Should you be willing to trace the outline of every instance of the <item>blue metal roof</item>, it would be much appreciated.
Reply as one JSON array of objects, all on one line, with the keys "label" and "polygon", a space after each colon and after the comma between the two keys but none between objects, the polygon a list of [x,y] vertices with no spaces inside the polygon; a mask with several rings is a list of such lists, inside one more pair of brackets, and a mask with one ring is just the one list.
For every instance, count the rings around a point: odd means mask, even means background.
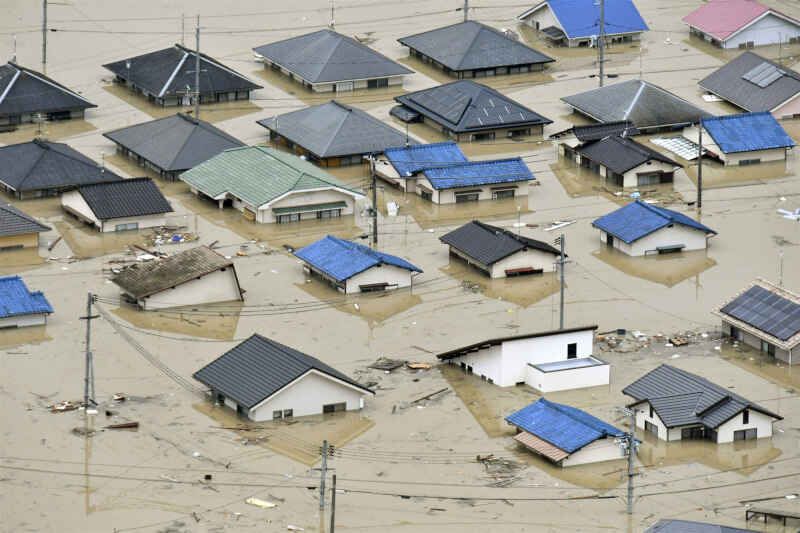
[{"label": "blue metal roof", "polygon": [[706,118],[702,119],[702,125],[724,153],[732,153],[768,149],[792,147],[796,144],[778,122],[768,111],[757,112]]},{"label": "blue metal roof", "polygon": [[648,204],[640,199],[596,220],[591,225],[602,230],[627,243],[633,242],[657,230],[674,223],[690,227],[713,234],[718,234],[715,231],[697,222],[685,215],[674,211]]},{"label": "blue metal roof", "polygon": [[38,291],[29,292],[23,280],[18,276],[6,276],[0,278],[0,318],[4,318],[23,315],[46,313],[52,313],[53,309],[42,292]]},{"label": "blue metal roof", "polygon": [[481,186],[489,184],[506,183],[525,181],[531,181],[537,179],[520,157],[509,159],[474,162],[469,162],[434,168],[426,168],[422,170],[434,189],[445,189],[469,186]]},{"label": "blue metal roof", "polygon": [[542,398],[536,402],[504,418],[510,423],[552,444],[568,453],[572,453],[598,439],[608,436],[617,436],[625,433],[603,421],[576,408],[552,402]]},{"label": "blue metal roof", "polygon": [[[594,0],[546,0],[548,5],[558,20],[565,34],[571,39],[599,35],[600,5]],[[605,0],[604,11],[605,31],[606,35],[645,31],[649,29],[647,25],[631,0]]]},{"label": "blue metal roof", "polygon": [[455,142],[446,142],[389,148],[384,151],[385,155],[401,177],[407,177],[415,174],[423,169],[449,165],[457,163],[463,163],[469,161]]},{"label": "blue metal roof", "polygon": [[340,282],[381,263],[387,264],[417,272],[422,272],[422,270],[400,258],[374,250],[362,245],[327,235],[326,237],[295,252],[296,256]]}]

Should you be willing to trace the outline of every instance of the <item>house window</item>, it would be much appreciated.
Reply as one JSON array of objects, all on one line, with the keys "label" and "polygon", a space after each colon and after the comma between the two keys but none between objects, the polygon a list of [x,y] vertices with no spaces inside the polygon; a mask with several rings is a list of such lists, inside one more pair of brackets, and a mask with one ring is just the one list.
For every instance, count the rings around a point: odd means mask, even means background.
[{"label": "house window", "polygon": [[290,213],[292,214],[277,215],[277,223],[284,223],[295,222],[300,220],[300,213]]},{"label": "house window", "polygon": [[734,431],[734,441],[749,440],[757,440],[757,430],[758,429],[754,428],[749,429]]},{"label": "house window", "polygon": [[455,199],[456,203],[460,203],[474,201],[478,201],[479,197],[479,193],[469,193],[467,194],[456,194]]},{"label": "house window", "polygon": [[508,190],[504,190],[498,191],[493,192],[492,197],[493,200],[505,198],[513,198],[514,196],[514,192],[513,188]]},{"label": "house window", "polygon": [[652,406],[652,404],[649,408],[649,417],[652,418],[654,417],[654,410]]},{"label": "house window", "polygon": [[750,49],[754,48],[754,41],[749,41],[745,42],[739,43],[738,48],[741,49]]},{"label": "house window", "polygon": [[796,44],[798,43],[800,38],[798,37],[790,37],[788,40],[789,44]]},{"label": "house window", "polygon": [[239,404],[237,404],[237,412],[238,414],[247,415],[249,410],[244,406]]},{"label": "house window", "polygon": [[573,359],[577,357],[577,343],[569,343],[567,346],[567,359]]},{"label": "house window", "polygon": [[277,420],[282,418],[283,413],[284,412],[280,410],[277,410],[273,411],[273,420]]},{"label": "house window", "polygon": [[730,336],[736,340],[741,341],[743,341],[743,331],[738,328],[731,326],[730,331]]},{"label": "house window", "polygon": [[653,435],[657,437],[658,435],[658,426],[648,421],[645,421],[644,426],[645,424],[645,432]]},{"label": "house window", "polygon": [[317,212],[317,218],[319,219],[336,218],[340,216],[340,209],[333,209],[329,210],[323,210]]},{"label": "house window", "polygon": [[[608,168],[606,168],[606,179],[616,185],[621,187],[624,186],[624,176],[621,174],[615,172]],[[592,169],[596,172],[599,173],[599,166],[598,166]]]},{"label": "house window", "polygon": [[745,424],[749,424],[749,412],[748,410],[744,410],[742,413],[742,423]]},{"label": "house window", "polygon": [[475,134],[471,135],[471,140],[473,141],[477,141],[494,139],[495,137],[495,132],[489,132],[487,133]]},{"label": "house window", "polygon": [[740,160],[738,164],[741,166],[745,166],[757,164],[761,163],[760,159],[751,159],[747,160],[743,159],[744,160]]},{"label": "house window", "polygon": [[370,88],[384,87],[388,86],[388,78],[381,78],[383,79],[370,80],[369,79],[367,83],[368,83],[367,87]]},{"label": "house window", "polygon": [[283,410],[283,418],[288,418],[293,417],[293,409],[287,409]]},{"label": "house window", "polygon": [[420,190],[420,194],[423,199],[428,200],[432,200],[432,193]]},{"label": "house window", "polygon": [[509,138],[510,137],[526,136],[531,134],[531,131],[529,127],[525,129],[509,130],[507,134]]},{"label": "house window", "polygon": [[661,172],[642,174],[637,175],[637,186],[655,185],[661,183],[667,183],[672,181],[672,173],[669,173],[669,178],[665,180],[665,174]]},{"label": "house window", "polygon": [[493,69],[484,69],[482,70],[475,70],[474,72],[474,76],[475,78],[479,78],[495,76],[497,70]]},{"label": "house window", "polygon": [[346,409],[346,403],[338,403],[334,404],[327,404],[323,405],[323,413],[331,413],[345,411]]},{"label": "house window", "polygon": [[774,357],[775,355],[775,346],[772,344],[766,341],[761,340],[761,351],[765,353],[770,356]]},{"label": "house window", "polygon": [[119,224],[115,225],[115,231],[132,230],[138,229],[138,222],[133,222],[129,223]]},{"label": "house window", "polygon": [[691,428],[683,428],[681,431],[681,439],[704,439],[704,427],[693,427]]}]

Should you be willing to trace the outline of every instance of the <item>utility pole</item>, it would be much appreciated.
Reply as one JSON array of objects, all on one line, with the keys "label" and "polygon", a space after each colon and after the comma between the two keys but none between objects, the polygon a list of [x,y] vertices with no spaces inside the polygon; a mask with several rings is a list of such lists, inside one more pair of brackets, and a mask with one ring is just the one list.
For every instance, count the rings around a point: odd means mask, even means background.
[{"label": "utility pole", "polygon": [[468,18],[469,0],[464,0],[464,9],[463,7],[464,15],[464,22],[468,22]]},{"label": "utility pole", "polygon": [[42,54],[42,60],[43,66],[46,66],[47,56],[46,50],[47,48],[47,0],[43,0],[43,20],[42,33],[43,37]]},{"label": "utility pole", "polygon": [[200,100],[200,37],[199,14],[197,15],[196,38],[196,54],[195,77],[195,119],[199,120]]},{"label": "utility pole", "polygon": [[181,18],[181,45],[184,46],[185,26],[185,15],[186,14],[182,13]]},{"label": "utility pole", "polygon": [[638,451],[638,444],[636,443],[635,434],[636,420],[635,416],[636,410],[624,406],[622,407],[617,407],[616,410],[631,416],[630,427],[630,432],[626,435],[622,437],[621,446],[627,452],[628,462],[628,488],[627,514],[633,514],[633,477],[636,475],[633,470],[633,461],[634,453]]},{"label": "utility pole", "polygon": [[702,140],[702,133],[703,129],[702,124],[702,117],[698,126],[699,137],[698,144],[698,162],[697,185],[698,189],[697,198],[697,205],[698,211],[702,208],[702,157],[703,153]]},{"label": "utility pole", "polygon": [[330,531],[330,533],[334,533],[335,529],[335,515],[336,493],[336,474],[333,474],[332,479],[332,487],[331,508]]},{"label": "utility pole", "polygon": [[604,25],[605,27],[604,18],[604,0],[599,0],[600,4],[600,20],[599,43],[599,86],[603,88],[604,78],[604,46],[605,36]]},{"label": "utility pole", "polygon": [[321,472],[319,504],[319,509],[324,511],[325,485],[325,478],[328,470],[334,471],[336,468],[327,468],[327,456],[333,456],[334,450],[334,446],[329,446],[327,440],[324,440],[320,451],[322,458],[322,463],[321,468],[315,468],[315,470],[320,470]]},{"label": "utility pole", "polygon": [[560,283],[560,324],[559,329],[564,330],[564,300],[565,278],[565,265],[568,261],[565,260],[565,238],[563,233],[556,240],[556,244],[560,244],[561,250],[560,259],[558,262],[560,265]]},{"label": "utility pole", "polygon": [[[93,355],[90,348],[90,323],[92,319],[100,317],[97,315],[91,315],[91,306],[94,300],[92,293],[88,292],[86,316],[79,319],[87,321],[86,336],[86,346],[85,355],[86,361],[85,376],[84,399],[84,408],[88,410],[90,406],[89,402],[96,405],[94,398],[95,394],[93,363]],[[91,397],[89,393],[90,387],[91,382]]]},{"label": "utility pole", "polygon": [[377,179],[375,165],[376,162],[373,154],[370,158],[371,177],[372,197],[372,209],[373,233],[373,242],[376,246],[378,242],[378,220],[377,197]]}]

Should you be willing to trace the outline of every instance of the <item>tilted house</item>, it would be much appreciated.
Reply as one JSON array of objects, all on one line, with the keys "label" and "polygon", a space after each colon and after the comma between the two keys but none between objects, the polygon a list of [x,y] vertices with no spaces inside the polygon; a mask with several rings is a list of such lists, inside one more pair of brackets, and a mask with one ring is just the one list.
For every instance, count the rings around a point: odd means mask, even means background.
[{"label": "tilted house", "polygon": [[0,277],[0,329],[39,325],[45,324],[47,316],[55,311],[41,291],[29,291],[25,283],[18,275]]},{"label": "tilted house", "polygon": [[261,46],[253,49],[264,60],[265,68],[276,70],[316,92],[341,91],[402,85],[402,76],[414,73],[413,71],[371,49],[358,41],[329,29],[326,29]]},{"label": "tilted house", "polygon": [[0,147],[0,181],[7,193],[21,199],[50,196],[55,196],[84,184],[121,180],[122,178],[111,172],[66,144],[38,140],[14,145]]},{"label": "tilted house", "polygon": [[210,389],[211,398],[218,404],[226,406],[256,422],[360,409],[364,407],[364,396],[374,392],[317,359],[257,334],[256,333],[195,373],[193,377]]},{"label": "tilted house", "polygon": [[699,82],[699,86],[708,91],[749,112],[768,111],[777,119],[788,119],[800,117],[800,73],[748,51],[741,54]]},{"label": "tilted house", "polygon": [[467,158],[457,144],[451,141],[437,143],[412,145],[387,148],[379,158],[375,168],[377,176],[395,186],[402,191],[416,191],[416,183],[426,168],[441,167],[468,162]]},{"label": "tilted house", "polygon": [[398,39],[401,44],[409,48],[410,55],[433,65],[458,78],[479,78],[505,74],[513,74],[543,70],[545,64],[556,61],[495,29],[475,21],[466,21],[460,23]]},{"label": "tilted house", "polygon": [[122,296],[146,310],[230,301],[242,301],[243,297],[233,262],[205,246],[198,246],[191,249],[120,272],[109,279],[119,287]]},{"label": "tilted house", "polygon": [[672,183],[674,179],[674,172],[683,166],[670,158],[634,140],[617,136],[610,136],[595,142],[591,142],[574,149],[574,157],[581,166],[589,169],[598,174],[614,185],[621,187],[637,187],[665,183]]},{"label": "tilted house", "polygon": [[722,319],[722,333],[761,351],[765,354],[790,365],[800,364],[800,295],[759,278],[711,312]]},{"label": "tilted house", "polygon": [[[194,101],[196,68],[197,55],[195,51],[176,43],[173,47],[110,63],[102,66],[115,75],[115,81],[129,87],[161,106],[193,105]],[[201,103],[222,102],[250,99],[251,90],[263,88],[245,77],[212,58],[200,53],[200,85],[199,89]]]},{"label": "tilted house", "polygon": [[636,400],[629,406],[636,409],[636,426],[666,442],[686,439],[707,439],[719,443],[754,439],[772,436],[772,422],[783,418],[740,396],[699,376],[668,365],[662,364],[621,391]]},{"label": "tilted house", "polygon": [[229,205],[242,212],[245,218],[260,223],[286,223],[309,219],[324,219],[352,215],[357,201],[363,198],[363,194],[347,188],[345,184],[311,163],[293,155],[263,146],[249,146],[227,150],[181,175],[181,180],[189,184],[193,193],[217,203],[220,208]]},{"label": "tilted house", "polygon": [[414,276],[423,271],[401,258],[372,249],[366,246],[337,238],[331,235],[325,237],[293,253],[304,262],[304,271],[346,294],[382,291],[410,287]]},{"label": "tilted house", "polygon": [[18,249],[29,248],[38,248],[39,242],[39,233],[51,230],[51,228],[37,221],[37,220],[10,204],[0,203],[0,252]]},{"label": "tilted house", "polygon": [[642,533],[751,533],[753,530],[720,525],[675,519],[661,519]]},{"label": "tilted house", "polygon": [[449,246],[449,253],[466,261],[468,265],[477,269],[492,278],[524,275],[555,271],[555,259],[560,256],[561,251],[546,243],[532,239],[504,229],[474,220],[440,237],[440,241]]},{"label": "tilted house", "polygon": [[128,156],[139,164],[156,172],[163,178],[169,180],[177,180],[181,173],[202,163],[227,149],[245,146],[243,143],[207,122],[179,114],[131,126],[103,134],[107,138],[115,143],[117,151]]},{"label": "tilted house", "polygon": [[[596,40],[600,33],[600,4],[594,0],[544,0],[516,18],[536,30],[542,35],[556,43],[571,47],[596,45]],[[649,29],[631,0],[604,0],[604,30],[607,44],[621,43],[641,40],[642,34]]]},{"label": "tilted house", "polygon": [[600,241],[630,256],[640,256],[652,253],[668,253],[693,250],[706,249],[708,237],[718,233],[683,214],[647,203],[640,200],[635,201],[594,221],[591,225],[600,230]]},{"label": "tilted house", "polygon": [[61,204],[64,210],[101,232],[109,232],[162,226],[166,225],[166,214],[173,212],[173,208],[155,183],[149,178],[134,178],[120,181],[83,185],[62,195]]},{"label": "tilted house", "polygon": [[691,34],[722,48],[727,50],[734,49],[748,49],[753,47],[785,43],[794,44],[800,42],[800,22],[782,13],[754,0],[710,0],[681,20],[689,26]]},{"label": "tilted house", "polygon": [[0,66],[0,125],[11,125],[31,122],[41,114],[42,120],[53,121],[71,118],[83,118],[85,110],[97,106],[78,94],[40,73],[24,67],[12,61]]},{"label": "tilted house", "polygon": [[534,112],[493,89],[470,80],[461,80],[455,82],[395,97],[399,105],[392,109],[390,113],[407,122],[423,122],[440,131],[446,136],[456,141],[471,141],[542,134],[544,126],[553,122]]},{"label": "tilted house", "polygon": [[577,408],[549,401],[544,397],[506,417],[506,421],[518,429],[514,439],[530,451],[543,456],[559,466],[564,467],[620,459],[620,446],[615,441],[615,437],[622,436],[624,432],[597,418]]},{"label": "tilted house", "polygon": [[469,374],[475,374],[491,383],[504,387],[526,384],[543,392],[548,392],[609,384],[609,365],[592,356],[593,334],[598,326],[587,326],[486,340],[436,355],[439,360],[458,365]]},{"label": "tilted house", "polygon": [[324,167],[331,167],[365,163],[364,156],[381,152],[386,148],[406,143],[414,145],[418,142],[409,138],[401,131],[359,109],[332,100],[330,102],[257,121],[260,125],[269,130],[270,139],[287,145],[295,152]]}]

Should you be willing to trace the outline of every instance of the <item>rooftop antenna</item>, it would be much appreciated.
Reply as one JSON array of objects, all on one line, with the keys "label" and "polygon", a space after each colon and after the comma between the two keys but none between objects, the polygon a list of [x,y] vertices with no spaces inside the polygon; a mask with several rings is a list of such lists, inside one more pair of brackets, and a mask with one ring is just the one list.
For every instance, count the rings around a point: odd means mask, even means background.
[{"label": "rooftop antenna", "polygon": [[781,247],[780,252],[780,274],[778,286],[782,288],[783,282],[783,251]]},{"label": "rooftop antenna", "polygon": [[334,2],[335,1],[331,0],[331,18],[329,24],[329,28],[333,31],[335,31],[334,26]]},{"label": "rooftop antenna", "polygon": [[16,34],[13,34],[13,53],[12,62],[16,62],[17,52],[17,43]]},{"label": "rooftop antenna", "polygon": [[185,15],[186,14],[182,13],[181,18],[181,46],[184,46],[185,23]]}]

